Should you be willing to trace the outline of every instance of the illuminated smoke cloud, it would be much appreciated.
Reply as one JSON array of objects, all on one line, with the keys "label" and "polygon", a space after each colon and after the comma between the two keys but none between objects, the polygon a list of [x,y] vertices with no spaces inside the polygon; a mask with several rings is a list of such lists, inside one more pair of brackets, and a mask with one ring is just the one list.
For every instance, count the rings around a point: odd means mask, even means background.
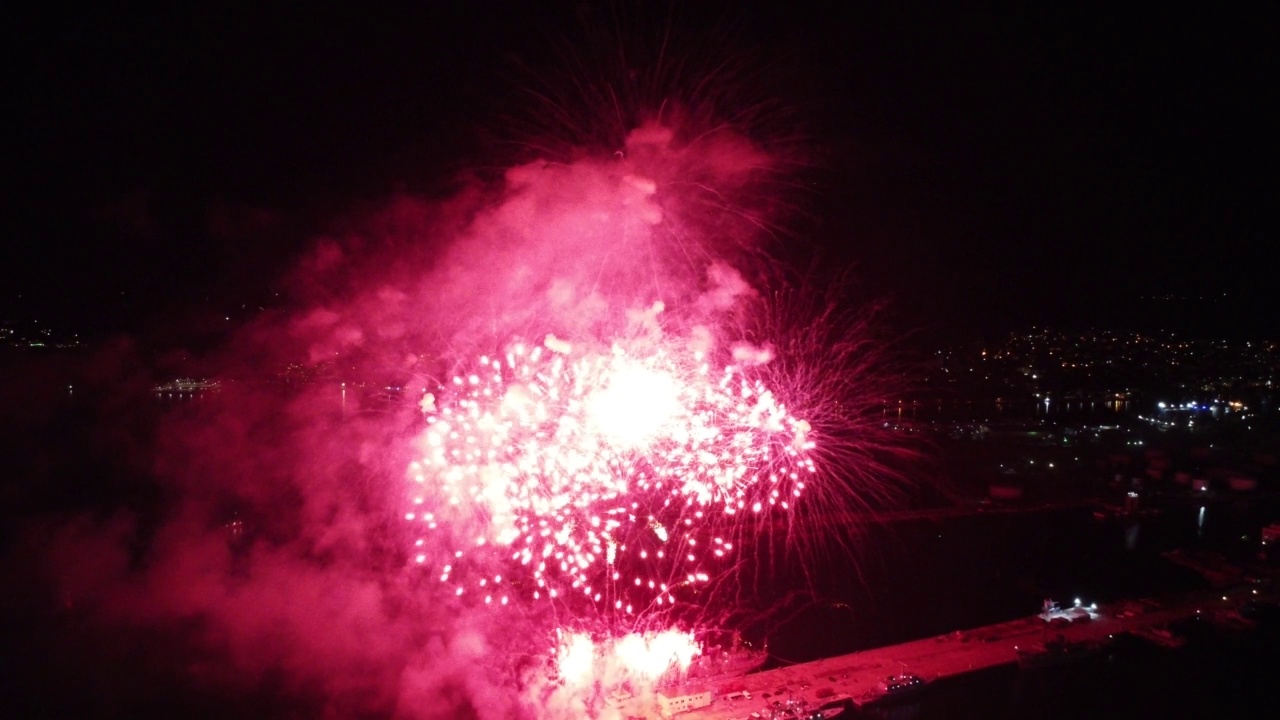
[{"label": "illuminated smoke cloud", "polygon": [[[785,341],[743,334],[764,297],[752,283],[769,272],[765,253],[776,206],[766,193],[779,171],[779,158],[726,124],[674,128],[652,119],[633,126],[618,149],[524,162],[490,182],[475,181],[444,201],[398,196],[372,212],[355,214],[315,245],[290,276],[292,311],[263,317],[243,331],[217,361],[224,391],[170,418],[157,446],[157,468],[171,502],[154,528],[121,516],[104,525],[85,520],[50,530],[49,570],[65,599],[106,624],[167,632],[190,658],[190,683],[252,694],[281,678],[271,691],[317,704],[318,715],[485,718],[607,715],[602,687],[627,684],[643,696],[664,671],[688,665],[698,648],[683,629],[645,625],[646,614],[676,601],[676,587],[706,583],[732,564],[717,565],[749,527],[737,518],[789,507],[803,492],[822,419],[793,414],[789,393],[806,400],[796,411],[823,403],[813,369],[775,384],[792,362]],[[509,568],[524,568],[517,591],[489,591]],[[547,602],[552,588],[585,597],[579,605]],[[634,618],[604,631],[590,621],[613,613]],[[656,573],[639,575],[635,567],[671,555]],[[307,382],[271,383],[290,372]],[[502,552],[472,553],[480,541]]]},{"label": "illuminated smoke cloud", "polygon": [[389,357],[390,343],[420,350],[440,347],[490,349],[516,336],[539,337],[548,332],[573,340],[586,338],[607,343],[621,334],[656,331],[651,308],[662,302],[667,329],[709,348],[717,318],[753,292],[730,260],[756,258],[765,238],[747,212],[725,199],[757,190],[770,172],[769,158],[749,142],[725,129],[691,146],[676,147],[671,133],[650,128],[637,131],[625,157],[584,158],[570,164],[540,161],[513,168],[493,187],[481,188],[441,205],[401,198],[364,227],[320,245],[297,278],[318,305],[294,324],[295,334],[309,342],[313,360],[369,352],[393,367],[405,358]]},{"label": "illuminated smoke cloud", "polygon": [[[611,358],[615,342],[637,355],[583,407],[583,416],[626,456],[667,432],[688,408],[659,401],[689,379],[690,361],[727,347],[723,317],[757,297],[730,261],[760,241],[735,221],[722,224],[733,233],[707,235],[715,216],[686,219],[683,213],[708,211],[690,196],[748,183],[766,158],[745,139],[726,137],[708,151],[670,146],[670,135],[652,127],[641,132],[626,157],[514,167],[494,186],[475,186],[442,203],[402,197],[317,243],[291,276],[296,311],[262,318],[242,332],[218,361],[223,391],[169,418],[158,444],[156,469],[172,499],[166,519],[150,530],[123,516],[104,526],[87,520],[57,529],[46,553],[61,597],[109,626],[161,632],[192,658],[185,681],[234,696],[273,692],[337,718],[365,712],[408,717],[574,717],[603,712],[597,690],[580,688],[558,676],[546,615],[512,606],[505,614],[455,601],[452,585],[443,586],[413,563],[415,529],[405,522],[408,467],[419,460],[424,409],[438,409],[427,387],[523,336],[552,356],[559,341],[578,358]],[[394,382],[416,390],[400,404],[372,406],[373,388]],[[638,671],[620,659],[591,665],[603,679],[630,677]],[[311,382],[282,388],[262,381],[294,365]],[[485,506],[496,532],[516,521],[497,509],[508,498],[490,497]],[[650,413],[627,417],[638,391],[660,403]],[[452,546],[426,533],[426,551],[446,551]],[[657,351],[674,353],[675,364],[653,366]],[[714,387],[724,364],[715,360],[705,381]],[[698,178],[696,193],[679,179],[690,172]],[[229,535],[232,521],[242,523],[244,537]],[[657,530],[637,525],[657,545]]]}]

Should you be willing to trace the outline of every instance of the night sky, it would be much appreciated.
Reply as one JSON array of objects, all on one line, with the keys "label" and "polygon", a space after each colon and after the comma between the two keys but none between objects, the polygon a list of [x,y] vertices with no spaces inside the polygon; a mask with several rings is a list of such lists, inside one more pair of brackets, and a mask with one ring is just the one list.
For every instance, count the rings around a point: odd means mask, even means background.
[{"label": "night sky", "polygon": [[[1202,332],[1274,336],[1279,327],[1267,307],[1274,264],[1265,261],[1276,238],[1277,11],[1116,14],[1114,10],[1025,10],[1011,14],[795,9],[792,2],[756,10],[674,10],[677,37],[728,37],[744,68],[770,67],[770,79],[737,89],[744,101],[776,106],[767,130],[788,132],[809,151],[807,167],[798,173],[792,256],[817,255],[825,265],[852,265],[860,296],[887,301],[887,319],[900,331],[956,340],[1035,324],[1135,326],[1184,322]],[[81,332],[175,332],[231,309],[268,303],[290,261],[343,217],[400,193],[447,194],[451,179],[493,161],[495,137],[527,108],[521,89],[531,75],[550,82],[562,71],[552,47],[578,44],[583,22],[620,31],[638,43],[668,16],[668,11],[617,3],[420,3],[410,11],[230,9],[204,3],[148,14],[102,7],[78,12],[27,8],[5,22],[8,198],[0,263],[0,314],[11,319],[43,318]],[[705,63],[706,48],[682,39],[671,53]],[[1170,294],[1207,299],[1169,303],[1141,299]]]}]

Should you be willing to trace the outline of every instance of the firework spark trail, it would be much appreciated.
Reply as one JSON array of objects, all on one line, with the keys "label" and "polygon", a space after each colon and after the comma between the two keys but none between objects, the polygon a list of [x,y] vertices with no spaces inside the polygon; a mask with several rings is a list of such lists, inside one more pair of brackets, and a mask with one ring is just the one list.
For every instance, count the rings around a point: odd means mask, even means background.
[{"label": "firework spark trail", "polygon": [[[629,53],[598,64],[526,113],[538,154],[484,164],[445,197],[397,196],[335,219],[283,282],[283,298],[205,362],[223,388],[169,418],[153,452],[166,517],[84,518],[29,539],[68,610],[109,627],[141,628],[184,647],[149,664],[166,670],[159,683],[129,682],[167,688],[181,667],[200,699],[223,697],[256,708],[258,694],[313,700],[316,717],[603,717],[602,688],[652,689],[671,668],[733,668],[713,648],[769,599],[745,596],[790,581],[774,553],[792,553],[813,508],[836,507],[883,485],[856,482],[875,470],[880,439],[862,416],[868,382],[860,328],[775,303],[781,269],[764,251],[781,233],[800,155],[778,134],[755,124],[759,112],[735,102],[733,86],[774,98],[754,71],[724,74],[718,57],[704,67]],[[393,403],[384,388],[444,376],[410,403]],[[684,51],[705,48],[705,23],[697,23]],[[92,631],[76,648],[108,646]],[[557,84],[573,73],[543,72]]]},{"label": "firework spark trail", "polygon": [[[419,487],[407,519],[452,537],[451,551],[442,559],[422,550],[415,559],[438,572],[440,581],[454,583],[456,596],[473,594],[501,606],[515,600],[567,601],[572,594],[629,614],[674,603],[674,586],[707,582],[733,551],[742,525],[734,516],[791,507],[814,471],[808,423],[791,416],[770,390],[735,366],[715,372],[704,355],[657,350],[637,357],[616,344],[606,352],[580,351],[551,336],[543,345],[513,344],[499,357],[481,357],[470,372],[453,376],[442,404],[432,394],[423,400],[428,426],[419,439],[422,457],[411,466],[411,477]],[[419,538],[418,547],[439,547]]]},{"label": "firework spark trail", "polygon": [[[430,287],[429,317],[450,319],[442,334],[449,373],[422,405],[427,426],[416,439],[410,472],[411,506],[403,511],[417,542],[411,556],[431,581],[464,608],[508,608],[500,617],[543,615],[555,633],[594,627],[596,647],[637,637],[633,632],[685,626],[673,606],[704,608],[743,589],[736,576],[746,565],[759,576],[774,556],[760,557],[760,535],[791,531],[801,495],[829,504],[853,497],[848,476],[829,488],[820,487],[815,458],[839,453],[810,422],[839,423],[828,407],[841,397],[817,398],[818,386],[803,388],[804,408],[791,402],[797,384],[825,378],[809,369],[795,379],[770,369],[777,356],[771,332],[745,337],[741,326],[768,301],[759,292],[778,267],[762,252],[785,203],[780,169],[797,158],[759,143],[718,120],[709,105],[683,112],[664,97],[651,108],[632,107],[598,147],[580,127],[559,136],[566,142],[503,174],[503,202],[478,213],[440,262],[440,290]],[[803,358],[789,358],[787,368],[824,361],[811,347]],[[548,96],[554,110],[573,111],[569,98]],[[548,332],[572,339],[525,342]],[[532,635],[549,631],[535,620]]]},{"label": "firework spark trail", "polygon": [[[761,544],[758,536],[805,521],[807,504],[834,505],[856,497],[860,468],[834,479],[816,461],[846,453],[851,420],[863,411],[859,346],[818,347],[807,321],[826,319],[804,312],[785,318],[786,329],[752,318],[770,312],[765,278],[778,278],[763,250],[776,209],[776,155],[724,125],[672,131],[657,116],[629,126],[621,150],[537,160],[509,169],[483,203],[456,215],[463,223],[422,234],[449,238],[420,276],[405,276],[393,291],[386,286],[392,270],[372,266],[377,287],[359,287],[314,356],[346,356],[388,338],[419,376],[436,376],[419,359],[432,357],[450,370],[421,399],[423,428],[410,443],[409,507],[399,509],[413,535],[412,563],[448,606],[517,621],[568,689],[581,668],[597,681],[624,678],[635,687],[685,662],[668,650],[650,651],[655,633],[672,632],[694,647],[685,611],[743,592],[740,570],[764,574],[778,543]],[[829,334],[859,331],[827,322]]]}]

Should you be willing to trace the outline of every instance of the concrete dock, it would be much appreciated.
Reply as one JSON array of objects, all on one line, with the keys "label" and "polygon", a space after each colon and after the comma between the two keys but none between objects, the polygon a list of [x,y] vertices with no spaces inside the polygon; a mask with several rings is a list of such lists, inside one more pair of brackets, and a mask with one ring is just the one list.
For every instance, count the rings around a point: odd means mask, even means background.
[{"label": "concrete dock", "polygon": [[709,686],[692,683],[677,690],[664,691],[671,698],[711,698],[708,705],[674,713],[658,712],[650,717],[676,717],[682,720],[722,720],[772,717],[772,711],[791,700],[800,700],[813,709],[846,697],[859,704],[878,698],[878,684],[890,675],[909,673],[928,681],[1018,662],[1018,653],[1043,647],[1043,642],[1060,637],[1073,644],[1103,645],[1121,633],[1145,634],[1169,624],[1201,615],[1209,619],[1239,619],[1238,611],[1248,600],[1276,600],[1274,590],[1245,583],[1229,588],[1220,587],[1157,598],[1117,603],[1092,610],[1069,604],[1063,610],[997,624],[718,681]]}]

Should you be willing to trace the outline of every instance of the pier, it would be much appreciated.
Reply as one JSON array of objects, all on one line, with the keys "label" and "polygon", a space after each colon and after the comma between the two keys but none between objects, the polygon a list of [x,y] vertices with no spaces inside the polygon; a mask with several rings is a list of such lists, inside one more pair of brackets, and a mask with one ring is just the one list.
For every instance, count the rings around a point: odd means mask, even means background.
[{"label": "pier", "polygon": [[[751,674],[700,685],[695,680],[678,690],[666,689],[659,699],[659,706],[643,716],[687,720],[734,720],[754,718],[810,718],[818,708],[830,707],[829,716],[836,716],[836,705],[861,706],[884,698],[879,684],[892,675],[912,674],[927,682],[1018,662],[1021,654],[1024,665],[1052,652],[1045,643],[1100,649],[1121,634],[1130,634],[1167,647],[1177,647],[1175,642],[1156,642],[1167,635],[1167,625],[1198,617],[1227,627],[1248,629],[1249,623],[1239,612],[1250,601],[1277,602],[1277,592],[1271,584],[1243,582],[1227,588],[1217,587],[1162,597],[1119,602],[1103,607],[1071,604],[1060,610],[996,624]],[[808,714],[780,712],[787,706],[808,708]],[[1045,665],[1058,665],[1059,657],[1048,657]],[[1062,662],[1072,658],[1063,653]]]}]

